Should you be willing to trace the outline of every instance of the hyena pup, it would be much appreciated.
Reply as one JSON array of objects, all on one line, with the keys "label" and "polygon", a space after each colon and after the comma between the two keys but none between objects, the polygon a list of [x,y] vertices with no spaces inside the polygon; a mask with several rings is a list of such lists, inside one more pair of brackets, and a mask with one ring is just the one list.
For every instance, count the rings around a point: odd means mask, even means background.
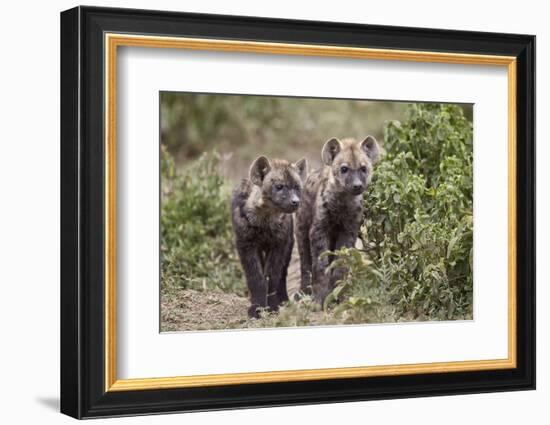
[{"label": "hyena pup", "polygon": [[259,307],[277,311],[280,304],[288,300],[286,284],[287,271],[294,242],[292,214],[298,209],[301,200],[302,184],[307,174],[307,164],[305,158],[293,164],[283,160],[269,160],[264,156],[259,156],[251,166],[248,179],[244,179],[234,192],[232,199],[232,220],[238,254],[244,271],[250,295],[251,303],[248,313],[250,317],[258,317]]},{"label": "hyena pup", "polygon": [[334,251],[344,247],[354,247],[363,217],[362,194],[371,178],[373,166],[379,156],[379,147],[375,137],[369,136],[361,142],[351,138],[339,140],[334,138],[327,141],[322,148],[322,160],[324,165],[321,169],[311,173],[306,180],[301,206],[296,215],[296,235],[301,263],[301,291],[307,294],[313,294],[313,299],[322,304],[337,282],[342,277],[343,269],[326,270],[333,258],[322,254],[327,251]]}]

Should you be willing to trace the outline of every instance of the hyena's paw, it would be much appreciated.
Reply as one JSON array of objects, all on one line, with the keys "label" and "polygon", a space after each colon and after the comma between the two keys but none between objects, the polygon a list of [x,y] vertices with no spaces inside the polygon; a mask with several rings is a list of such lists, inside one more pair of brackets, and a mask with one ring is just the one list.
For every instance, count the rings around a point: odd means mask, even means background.
[{"label": "hyena's paw", "polygon": [[248,314],[249,318],[253,318],[256,319],[260,317],[260,312],[262,309],[263,308],[256,304],[252,304],[249,308],[248,310]]},{"label": "hyena's paw", "polygon": [[271,312],[278,312],[281,301],[277,295],[273,295],[268,297],[268,310]]},{"label": "hyena's paw", "polygon": [[257,304],[254,304],[250,306],[248,310],[248,314],[249,318],[252,318],[257,319],[261,317],[263,312],[263,314],[278,310],[278,306],[277,305],[274,309],[270,306],[261,306]]},{"label": "hyena's paw", "polygon": [[328,286],[328,285],[324,286],[319,286],[313,289],[313,300],[317,303],[318,303],[323,309],[325,300],[331,291]]},{"label": "hyena's paw", "polygon": [[312,289],[311,285],[302,289],[302,288],[297,292],[295,293],[293,297],[294,301],[300,301],[305,298],[312,297],[313,292]]}]

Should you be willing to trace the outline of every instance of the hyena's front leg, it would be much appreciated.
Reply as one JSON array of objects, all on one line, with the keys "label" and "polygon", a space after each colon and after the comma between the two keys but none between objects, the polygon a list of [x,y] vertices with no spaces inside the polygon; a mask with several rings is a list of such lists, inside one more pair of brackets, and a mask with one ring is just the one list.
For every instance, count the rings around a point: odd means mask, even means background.
[{"label": "hyena's front leg", "polygon": [[266,259],[265,272],[268,283],[268,289],[267,304],[273,311],[277,311],[281,303],[289,300],[288,299],[286,285],[287,271],[291,253],[288,248],[288,246],[283,246],[272,250],[267,254]]},{"label": "hyena's front leg", "polygon": [[296,235],[300,260],[301,280],[300,289],[304,294],[311,295],[312,291],[312,260],[309,235],[308,229],[298,228]]},{"label": "hyena's front leg", "polygon": [[289,300],[287,288],[288,267],[289,267],[291,261],[294,242],[293,232],[291,232],[287,240],[287,244],[285,246],[285,250],[283,260],[284,261],[282,270],[283,274],[278,287],[278,291],[279,303],[287,302]]},{"label": "hyena's front leg", "polygon": [[268,283],[264,277],[261,258],[258,250],[250,247],[251,248],[239,248],[238,252],[245,275],[250,294],[251,305],[248,311],[249,317],[259,318],[258,308],[265,307],[267,306]]},{"label": "hyena's front leg", "polygon": [[326,271],[330,263],[329,255],[321,255],[330,249],[330,243],[329,236],[324,229],[314,224],[310,232],[310,242],[312,262],[313,282],[312,286],[314,299],[322,305],[326,297],[329,293],[331,289],[330,288],[329,276],[327,275]]},{"label": "hyena's front leg", "polygon": [[[334,249],[335,251],[345,247],[349,248],[354,247],[357,237],[351,232],[344,232],[339,234],[336,240]],[[342,267],[337,267],[332,270],[330,275],[329,282],[330,290],[334,289],[337,282],[341,280],[344,276],[346,270]]]}]

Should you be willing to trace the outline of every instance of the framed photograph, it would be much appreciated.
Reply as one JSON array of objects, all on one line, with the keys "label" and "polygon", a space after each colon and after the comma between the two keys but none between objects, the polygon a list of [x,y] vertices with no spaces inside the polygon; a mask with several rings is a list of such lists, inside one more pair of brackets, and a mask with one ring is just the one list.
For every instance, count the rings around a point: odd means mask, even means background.
[{"label": "framed photograph", "polygon": [[535,36],[119,9],[79,7],[61,13],[61,258],[61,412],[80,418],[535,389]]}]

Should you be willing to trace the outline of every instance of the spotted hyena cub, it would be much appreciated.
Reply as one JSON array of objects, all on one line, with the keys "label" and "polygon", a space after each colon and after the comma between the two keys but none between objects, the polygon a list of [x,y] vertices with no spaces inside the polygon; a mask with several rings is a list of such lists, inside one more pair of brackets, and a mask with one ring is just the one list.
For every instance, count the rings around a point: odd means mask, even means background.
[{"label": "spotted hyena cub", "polygon": [[331,261],[330,256],[320,255],[325,252],[337,250],[343,247],[353,247],[357,239],[359,229],[363,219],[362,194],[370,180],[373,167],[379,156],[379,147],[375,137],[369,136],[361,142],[351,138],[339,140],[334,137],[326,142],[322,150],[323,167],[309,175],[306,181],[302,198],[302,204],[296,216],[296,235],[301,263],[301,291],[307,294],[312,294],[315,300],[322,303],[333,288],[336,281],[341,278],[343,270],[335,269],[325,272]]},{"label": "spotted hyena cub", "polygon": [[233,193],[232,202],[232,219],[236,242],[236,246],[245,275],[250,294],[251,304],[248,313],[250,317],[258,317],[258,309],[267,307],[275,312],[282,302],[288,301],[286,284],[287,270],[290,260],[294,241],[292,213],[298,209],[301,200],[302,182],[306,178],[307,166],[305,158],[293,164],[283,160],[269,160],[265,156],[261,156],[253,162],[249,172],[249,178],[243,180]]}]

